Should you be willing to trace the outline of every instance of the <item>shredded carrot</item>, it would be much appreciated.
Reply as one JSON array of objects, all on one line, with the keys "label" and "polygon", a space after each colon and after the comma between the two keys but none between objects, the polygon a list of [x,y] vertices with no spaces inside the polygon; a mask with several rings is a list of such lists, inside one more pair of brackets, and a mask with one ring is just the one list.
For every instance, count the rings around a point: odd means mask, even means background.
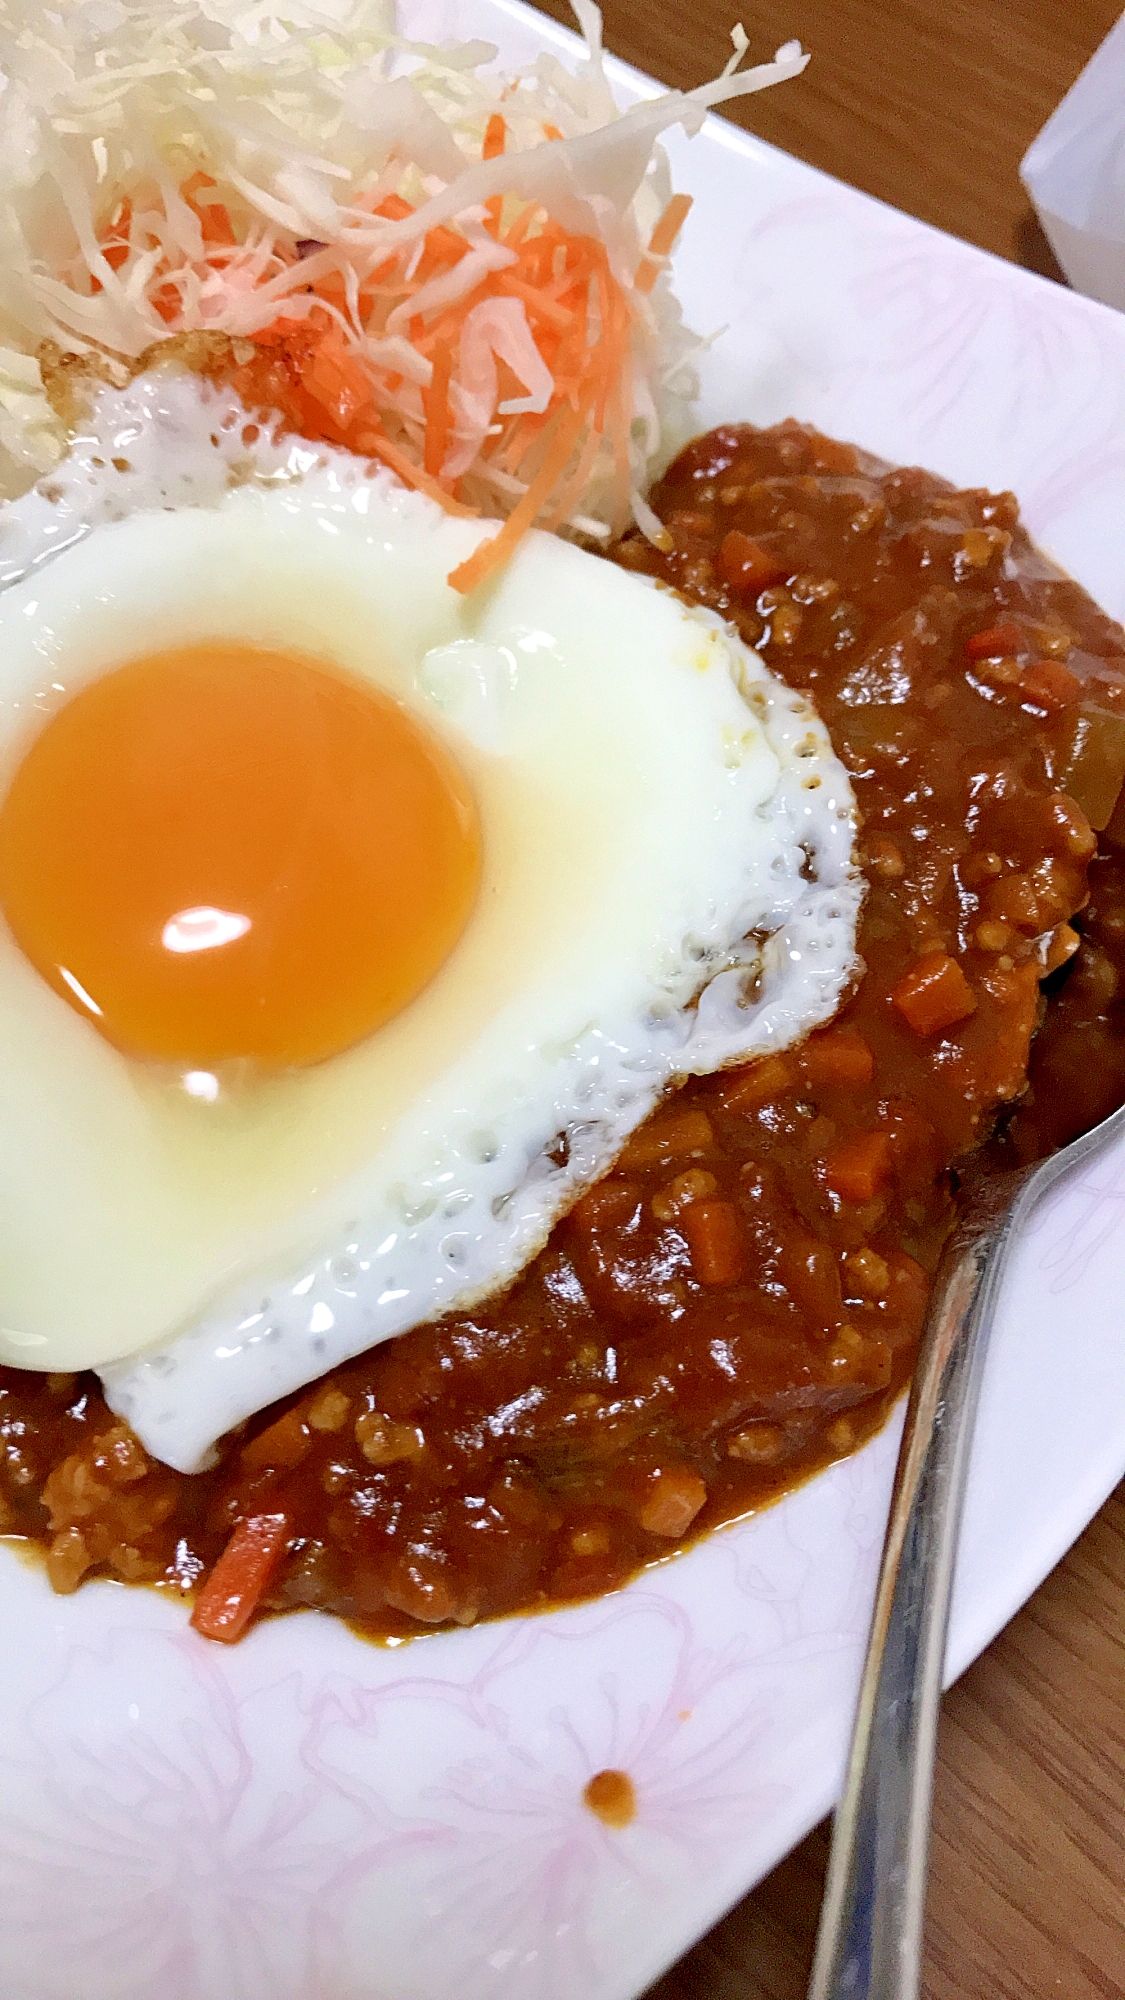
[{"label": "shredded carrot", "polygon": [[195,172],[183,183],[180,190],[182,196],[200,222],[205,245],[233,247],[237,241],[227,208],[220,202],[201,202],[197,198],[204,188],[213,188],[216,184],[212,177],[202,172]]},{"label": "shredded carrot", "polygon": [[482,159],[490,160],[501,155],[505,150],[507,131],[506,121],[500,113],[492,113],[488,119],[482,148]]},{"label": "shredded carrot", "polygon": [[[487,161],[502,155],[506,147],[507,128],[505,119],[498,113],[492,113],[488,119],[482,149],[482,160]],[[498,238],[501,230],[503,205],[503,196],[492,196],[485,203],[489,219],[486,225],[490,234]]]},{"label": "shredded carrot", "polygon": [[460,503],[423,470],[419,468],[379,430],[364,433],[361,439],[356,439],[356,447],[367,455],[381,460],[407,484],[426,494],[437,502],[447,512],[456,517],[475,518],[479,517],[479,509]]},{"label": "shredded carrot", "polygon": [[634,284],[639,291],[646,294],[652,290],[661,269],[661,262],[671,251],[692,205],[692,198],[678,193],[670,199],[655,226],[651,235],[647,252],[634,277]]},{"label": "shredded carrot", "polygon": [[453,356],[451,347],[445,346],[435,355],[431,382],[425,396],[426,422],[424,465],[426,473],[435,478],[440,476],[445,458],[451,421],[451,413],[448,395]]},{"label": "shredded carrot", "polygon": [[558,489],[554,503],[543,516],[542,525],[545,530],[554,532],[564,523],[579,504],[593,468],[601,440],[597,430],[590,426],[576,465]]},{"label": "shredded carrot", "polygon": [[[119,269],[127,259],[132,212],[132,205],[129,198],[125,196],[120,205],[110,231],[102,242],[102,250],[106,261],[114,271]],[[100,283],[95,279],[95,288],[101,290]]]},{"label": "shredded carrot", "polygon": [[[503,527],[452,574],[453,587],[466,592],[494,572],[536,520],[554,529],[573,517],[602,454],[608,455],[617,493],[617,526],[628,518],[634,309],[598,238],[572,235],[535,202],[515,204],[505,224],[502,197],[487,202],[489,230],[513,256],[459,293],[452,275],[471,249],[465,237],[444,223],[351,281],[345,262],[327,270],[318,245],[307,246],[317,273],[301,293],[284,293],[275,319],[250,336],[251,358],[232,356],[216,367],[251,410],[275,410],[287,427],[381,461],[453,515],[479,517],[480,479],[506,498],[514,480],[522,491]],[[523,400],[518,371],[497,354],[497,415],[475,447],[468,495],[443,470],[463,440],[458,370],[466,321],[477,306],[493,298],[516,301],[552,386],[546,408],[499,413],[499,405]],[[180,192],[200,222],[206,268],[221,276],[240,254],[227,206],[209,198],[215,184],[207,174],[192,173]],[[151,302],[173,328],[185,310],[185,286],[195,282],[189,268],[159,267]],[[364,343],[402,334],[431,368],[429,383],[374,357]],[[126,260],[135,219],[124,202],[102,235],[103,253],[113,269]],[[655,226],[645,258],[664,258],[691,203],[675,196]],[[494,112],[484,131],[482,158],[501,158],[509,139],[506,120]],[[301,247],[278,250],[253,283],[282,278],[302,260]],[[389,221],[405,221],[414,211],[397,193],[371,202],[372,212]],[[642,292],[656,278],[644,282],[644,259],[635,283]],[[409,303],[425,291],[418,313]]]},{"label": "shredded carrot", "polygon": [[500,273],[497,289],[501,294],[521,299],[534,315],[544,320],[555,329],[564,330],[570,326],[571,314],[555,302],[546,291],[534,287],[508,271]]},{"label": "shredded carrot", "polygon": [[293,1525],[284,1511],[243,1517],[238,1523],[196,1601],[190,1623],[206,1638],[232,1643],[240,1638],[255,1613],[287,1548]]},{"label": "shredded carrot", "polygon": [[557,479],[561,477],[572,453],[593,395],[592,384],[579,406],[562,417],[551,446],[537,475],[497,535],[481,544],[473,554],[450,573],[448,580],[454,589],[467,594],[506,561],[549,498]]},{"label": "shredded carrot", "polygon": [[516,216],[506,231],[504,240],[507,247],[514,249],[521,245],[531,229],[538,223],[542,222],[544,212],[535,203],[528,203]]},{"label": "shredded carrot", "polygon": [[669,200],[650,237],[649,254],[658,257],[666,256],[672,249],[693,203],[693,198],[683,194],[675,194]]}]

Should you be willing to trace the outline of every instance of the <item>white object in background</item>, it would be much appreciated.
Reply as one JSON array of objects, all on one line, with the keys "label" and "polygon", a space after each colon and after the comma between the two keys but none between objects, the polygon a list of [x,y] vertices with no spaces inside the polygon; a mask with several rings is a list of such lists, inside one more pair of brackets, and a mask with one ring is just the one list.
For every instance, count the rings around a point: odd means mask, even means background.
[{"label": "white object in background", "polygon": [[1056,255],[1075,288],[1114,307],[1125,310],[1125,18],[1123,14],[1033,142],[1021,164],[1021,176]]}]

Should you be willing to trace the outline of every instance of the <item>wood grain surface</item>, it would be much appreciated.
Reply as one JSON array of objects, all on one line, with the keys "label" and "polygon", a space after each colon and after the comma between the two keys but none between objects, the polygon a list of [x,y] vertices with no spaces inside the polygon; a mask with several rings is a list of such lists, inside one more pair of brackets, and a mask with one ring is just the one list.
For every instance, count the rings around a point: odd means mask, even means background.
[{"label": "wood grain surface", "polygon": [[[1028,1605],[946,1698],[941,1731],[924,1988],[927,2000],[1125,2000],[1125,1485]],[[743,17],[756,60],[796,35],[814,55],[801,80],[734,106],[734,116],[763,138],[935,225],[1051,276],[1059,275],[1018,180],[1018,159],[1118,15],[1118,0],[750,0]],[[827,1827],[821,1827],[652,1990],[648,2000],[798,2000],[805,1993],[827,1850]],[[607,46],[670,85],[688,86],[714,73],[726,58],[734,0],[603,0]],[[538,0],[558,20],[570,19],[565,0]]]}]

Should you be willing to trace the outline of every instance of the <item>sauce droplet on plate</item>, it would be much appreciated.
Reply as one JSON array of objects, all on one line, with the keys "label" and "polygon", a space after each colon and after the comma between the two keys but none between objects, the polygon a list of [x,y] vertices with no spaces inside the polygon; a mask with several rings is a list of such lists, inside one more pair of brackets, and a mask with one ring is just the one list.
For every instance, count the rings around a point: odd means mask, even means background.
[{"label": "sauce droplet on plate", "polygon": [[583,1802],[605,1825],[617,1830],[627,1827],[636,1816],[636,1795],[633,1783],[627,1773],[616,1769],[604,1769],[595,1774],[583,1790]]}]

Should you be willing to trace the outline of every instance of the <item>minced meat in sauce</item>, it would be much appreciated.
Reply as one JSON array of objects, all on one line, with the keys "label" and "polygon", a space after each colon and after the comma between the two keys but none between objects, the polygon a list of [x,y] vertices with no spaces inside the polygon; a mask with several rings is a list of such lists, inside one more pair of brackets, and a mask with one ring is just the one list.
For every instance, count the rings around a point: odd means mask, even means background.
[{"label": "minced meat in sauce", "polygon": [[214,1471],[188,1478],[155,1463],[103,1403],[96,1380],[0,1370],[0,1530],[45,1544],[48,1576],[59,1591],[99,1574],[191,1590],[236,1543],[249,1589],[220,1636],[235,1637],[253,1611],[319,1605],[383,1636],[599,1594],[702,1531],[760,1506],[858,1444],[881,1423],[909,1372],[935,1267],[954,1212],[953,1162],[985,1142],[1002,1158],[1035,1158],[1125,1098],[1125,813],[1116,810],[1125,767],[1125,634],[1030,546],[1011,495],[958,491],[919,470],[894,471],[791,422],[768,430],[726,427],[692,443],[651,496],[671,546],[626,537],[613,557],[726,614],[786,682],[811,694],[850,773],[861,817],[859,857],[868,885],[857,944],[866,970],[836,1021],[793,1051],[687,1084],[638,1129],[610,1174],[582,1197],[521,1281],[489,1307],[424,1326],[353,1361],[231,1436]]}]

